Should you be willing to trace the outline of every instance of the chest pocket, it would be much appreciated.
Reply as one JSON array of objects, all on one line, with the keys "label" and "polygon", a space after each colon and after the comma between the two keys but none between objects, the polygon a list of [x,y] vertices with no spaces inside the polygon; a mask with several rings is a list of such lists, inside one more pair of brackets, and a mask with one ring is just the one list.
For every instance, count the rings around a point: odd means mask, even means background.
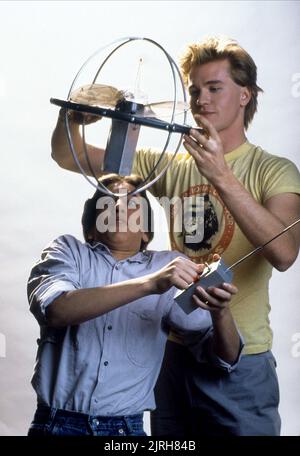
[{"label": "chest pocket", "polygon": [[140,367],[150,367],[156,363],[161,351],[162,354],[166,337],[165,336],[161,329],[161,317],[153,310],[144,310],[140,311],[136,310],[132,310],[128,312],[127,319],[126,342],[126,349],[127,355],[131,362]]}]

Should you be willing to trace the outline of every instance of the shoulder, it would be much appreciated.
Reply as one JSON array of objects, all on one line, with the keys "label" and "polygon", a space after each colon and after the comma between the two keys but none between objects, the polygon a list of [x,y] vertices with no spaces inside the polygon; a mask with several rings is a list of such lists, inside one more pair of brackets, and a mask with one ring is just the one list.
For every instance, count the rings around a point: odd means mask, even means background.
[{"label": "shoulder", "polygon": [[270,153],[259,146],[253,146],[252,152],[253,154],[254,159],[258,161],[259,164],[266,167],[282,167],[285,169],[293,169],[297,170],[297,168],[295,164],[289,159],[288,158]]},{"label": "shoulder", "polygon": [[55,239],[49,243],[49,246],[56,247],[75,248],[81,248],[82,245],[83,247],[83,243],[77,239],[72,235],[68,234],[64,234],[59,236]]},{"label": "shoulder", "polygon": [[70,256],[76,257],[81,255],[82,251],[87,249],[86,245],[77,239],[72,235],[68,234],[64,234],[51,241],[43,250],[43,254],[58,253],[64,254]]},{"label": "shoulder", "polygon": [[269,180],[274,181],[290,180],[294,184],[299,185],[300,181],[300,175],[297,166],[289,159],[285,157],[269,153],[261,147],[253,145],[242,161],[243,164],[247,166],[248,171],[257,182],[268,182]]},{"label": "shoulder", "polygon": [[252,151],[252,166],[249,166],[251,177],[252,175],[252,181],[256,183],[256,188],[259,188],[262,201],[281,193],[300,193],[300,174],[296,165],[290,160],[284,157],[275,155],[268,152],[257,146],[256,145]]}]

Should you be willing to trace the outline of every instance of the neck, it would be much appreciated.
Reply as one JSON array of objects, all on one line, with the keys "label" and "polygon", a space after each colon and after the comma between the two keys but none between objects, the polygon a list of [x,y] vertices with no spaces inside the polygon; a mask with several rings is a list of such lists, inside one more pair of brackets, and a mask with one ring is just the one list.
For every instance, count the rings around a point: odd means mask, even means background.
[{"label": "neck", "polygon": [[137,242],[128,242],[128,238],[124,243],[121,239],[110,239],[106,232],[106,237],[105,235],[103,239],[99,233],[95,240],[99,241],[106,245],[109,249],[112,255],[115,259],[120,260],[128,258],[137,254],[140,250],[140,240]]},{"label": "neck", "polygon": [[219,132],[219,135],[221,139],[223,146],[224,154],[226,154],[237,148],[244,143],[247,139],[247,138],[244,132],[243,131],[240,135],[232,136],[227,134],[225,131],[223,135],[222,133],[224,132]]},{"label": "neck", "polygon": [[139,252],[139,250],[116,250],[112,248],[107,245],[108,249],[109,248],[112,255],[116,260],[122,260],[133,256]]},{"label": "neck", "polygon": [[247,139],[245,134],[244,121],[244,110],[241,110],[235,119],[231,124],[231,125],[219,130],[218,133],[222,142],[224,154],[226,154],[237,148],[244,143]]}]

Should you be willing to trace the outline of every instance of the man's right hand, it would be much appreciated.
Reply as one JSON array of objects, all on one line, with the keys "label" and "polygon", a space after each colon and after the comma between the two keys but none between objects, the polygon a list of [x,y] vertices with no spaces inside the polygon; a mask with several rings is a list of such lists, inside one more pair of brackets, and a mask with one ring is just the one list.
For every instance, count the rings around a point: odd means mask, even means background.
[{"label": "man's right hand", "polygon": [[151,292],[151,294],[161,294],[169,290],[173,286],[174,286],[180,289],[184,289],[188,287],[191,283],[197,280],[206,266],[202,264],[196,264],[190,260],[179,256],[166,265],[166,266],[157,272],[149,276],[149,281]]}]

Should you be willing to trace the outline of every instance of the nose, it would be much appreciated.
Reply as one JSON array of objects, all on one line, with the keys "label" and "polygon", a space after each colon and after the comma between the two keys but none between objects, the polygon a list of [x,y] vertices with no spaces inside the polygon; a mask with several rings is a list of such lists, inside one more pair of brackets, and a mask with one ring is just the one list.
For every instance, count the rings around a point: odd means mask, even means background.
[{"label": "nose", "polygon": [[120,197],[116,199],[115,204],[115,209],[117,213],[124,213],[122,212],[126,211],[127,206],[126,201],[127,203],[127,198],[126,196],[124,197]]},{"label": "nose", "polygon": [[119,211],[122,205],[122,198],[117,198],[115,202],[115,208],[118,212]]},{"label": "nose", "polygon": [[210,102],[209,92],[206,90],[201,90],[196,100],[196,105],[200,107],[201,106],[203,106],[209,104]]}]

